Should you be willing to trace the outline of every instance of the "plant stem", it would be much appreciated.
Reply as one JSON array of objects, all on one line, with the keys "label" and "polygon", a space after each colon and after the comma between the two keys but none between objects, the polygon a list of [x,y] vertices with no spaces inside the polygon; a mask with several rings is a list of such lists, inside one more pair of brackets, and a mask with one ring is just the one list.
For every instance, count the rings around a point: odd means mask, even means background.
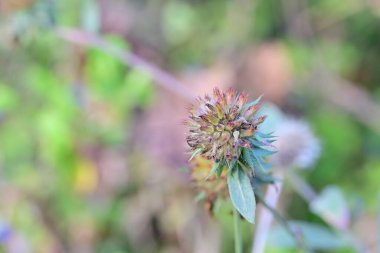
[{"label": "plant stem", "polygon": [[377,221],[377,252],[380,252],[380,195],[379,193],[378,200]]},{"label": "plant stem", "polygon": [[65,40],[88,47],[94,47],[118,59],[123,63],[147,73],[155,80],[155,83],[173,92],[190,101],[196,98],[194,94],[185,85],[172,75],[145,59],[130,51],[128,51],[113,45],[102,38],[94,34],[88,33],[79,29],[75,29],[63,27],[59,27],[56,31],[57,36]]},{"label": "plant stem", "polygon": [[[273,218],[272,214],[269,210],[262,208],[260,214],[259,219],[256,225],[252,248],[252,253],[263,253],[265,250],[266,243],[269,232]],[[283,182],[282,184],[283,176],[283,172],[280,168],[276,175],[276,177],[280,179],[279,181],[275,183],[275,186],[269,186],[267,190],[266,197],[265,197],[267,204],[273,208],[276,208],[277,203],[279,199],[282,190]]]},{"label": "plant stem", "polygon": [[235,253],[243,253],[242,248],[242,240],[241,233],[240,220],[240,216],[238,212],[235,208],[233,208],[234,216],[234,230],[235,248]]},{"label": "plant stem", "polygon": [[288,180],[291,184],[294,189],[300,196],[302,198],[308,203],[312,202],[318,195],[316,191],[305,181],[296,173],[295,172],[290,170],[288,173],[287,178]]}]

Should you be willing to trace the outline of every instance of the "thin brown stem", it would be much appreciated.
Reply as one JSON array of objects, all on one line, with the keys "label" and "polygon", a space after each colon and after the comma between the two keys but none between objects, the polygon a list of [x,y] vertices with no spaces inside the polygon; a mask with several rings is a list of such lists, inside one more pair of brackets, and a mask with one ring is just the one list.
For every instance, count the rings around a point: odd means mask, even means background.
[{"label": "thin brown stem", "polygon": [[172,75],[152,63],[132,52],[124,50],[108,42],[99,36],[78,29],[66,28],[62,27],[55,30],[58,37],[70,42],[89,47],[96,48],[113,56],[128,66],[138,69],[147,73],[152,77],[157,84],[188,100],[192,100],[196,97],[191,91]]},{"label": "thin brown stem", "polygon": [[[252,249],[252,253],[261,253],[265,252],[265,248],[267,239],[271,225],[273,220],[273,216],[271,212],[265,208],[262,208],[260,212],[258,221],[256,225],[255,231],[255,236],[253,242]],[[283,169],[278,169],[276,177],[280,179],[273,186],[269,185],[267,191],[265,198],[268,205],[274,208],[276,207],[278,201],[281,194],[283,183],[282,184],[283,174]]]}]

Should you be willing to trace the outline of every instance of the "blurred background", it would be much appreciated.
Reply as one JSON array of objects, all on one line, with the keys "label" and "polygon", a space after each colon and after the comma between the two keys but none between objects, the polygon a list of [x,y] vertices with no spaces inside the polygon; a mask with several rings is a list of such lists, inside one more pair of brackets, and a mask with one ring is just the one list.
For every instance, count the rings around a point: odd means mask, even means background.
[{"label": "blurred background", "polygon": [[[267,110],[274,130],[281,127],[281,117],[300,119],[315,136],[320,146],[303,155],[312,157],[307,170],[281,168],[292,171],[292,180],[286,181],[278,209],[287,220],[295,220],[305,226],[305,236],[314,252],[380,252],[380,198],[380,2],[376,0],[307,0],[150,0],[0,0],[0,252],[21,253],[37,252],[112,253],[188,253],[233,253],[233,229],[230,203],[222,200],[218,212],[212,217],[201,203],[197,203],[189,174],[185,129],[181,122],[186,116],[186,108],[195,97],[211,91],[215,86],[248,91],[252,99],[262,94],[272,109]],[[294,244],[274,225],[266,252],[273,253],[295,252]],[[248,253],[254,234],[253,226],[243,223],[244,246]],[[299,129],[291,125],[294,134],[281,148],[297,143]],[[312,191],[308,196],[302,196],[302,186]],[[298,167],[292,163],[281,167]]]}]

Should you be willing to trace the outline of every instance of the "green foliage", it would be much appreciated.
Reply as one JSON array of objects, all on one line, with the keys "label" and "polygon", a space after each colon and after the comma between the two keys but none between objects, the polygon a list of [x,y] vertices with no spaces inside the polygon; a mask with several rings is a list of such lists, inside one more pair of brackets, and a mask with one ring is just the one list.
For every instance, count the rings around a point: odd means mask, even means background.
[{"label": "green foliage", "polygon": [[245,219],[254,224],[255,217],[256,201],[254,195],[258,193],[260,186],[266,184],[274,182],[274,178],[269,174],[269,166],[264,159],[269,155],[275,153],[275,151],[271,151],[263,148],[263,146],[268,146],[273,139],[272,135],[259,132],[253,137],[250,140],[254,148],[250,149],[242,148],[242,152],[240,158],[228,174],[228,184],[231,200],[235,207]]},{"label": "green foliage", "polygon": [[[362,144],[362,140],[360,137],[360,130],[355,122],[351,121],[349,117],[336,111],[329,111],[323,110],[315,115],[315,119],[313,119],[316,133],[323,141],[322,145],[324,150],[316,170],[313,170],[309,175],[309,177],[314,179],[313,182],[318,187],[336,182],[338,183],[342,182],[341,175],[354,164],[359,165],[359,161],[355,156],[360,152]],[[350,145],[342,145],[345,143],[350,143]]]},{"label": "green foliage", "polygon": [[338,187],[334,186],[329,186],[324,189],[317,198],[313,200],[310,204],[310,208],[312,212],[318,215],[325,220],[325,222],[338,229],[344,229],[348,228],[350,221],[350,213],[349,209],[348,204],[342,191]]},{"label": "green foliage", "polygon": [[16,107],[19,101],[18,102],[18,98],[13,89],[12,89],[7,85],[3,83],[0,83],[0,113],[4,113],[8,111],[10,111],[15,107]]},{"label": "green foliage", "polygon": [[171,44],[178,44],[182,43],[189,38],[196,27],[197,22],[196,18],[196,14],[192,6],[184,2],[169,1],[164,9],[163,18],[163,25],[164,35],[167,41]]},{"label": "green foliage", "polygon": [[[295,230],[302,236],[305,241],[306,245],[309,250],[323,250],[328,251],[340,249],[346,249],[352,246],[344,237],[338,235],[322,226],[312,224],[303,222],[293,221],[289,222],[290,226]],[[293,237],[289,235],[289,233],[281,226],[275,226],[270,234],[269,242],[268,243],[272,245],[276,245],[281,248],[296,248],[296,243]]]},{"label": "green foliage", "polygon": [[253,36],[255,38],[260,38],[269,39],[275,37],[279,37],[282,32],[284,21],[283,16],[281,12],[281,5],[277,1],[270,0],[266,1],[262,1],[258,2],[256,7],[254,10],[254,14],[251,16],[254,29],[251,30],[254,31]]},{"label": "green foliage", "polygon": [[[116,96],[122,86],[125,76],[126,71],[126,67],[117,59],[109,54],[105,53],[98,49],[91,49],[88,55],[86,66],[86,72],[87,80],[93,92],[97,95],[104,99],[110,99]],[[122,43],[118,43],[118,47],[125,48],[125,45],[119,45]]]},{"label": "green foliage", "polygon": [[231,199],[234,206],[245,219],[251,223],[254,223],[255,217],[256,203],[253,190],[251,185],[250,180],[246,173],[240,168],[232,169],[232,172],[228,174],[227,181]]},{"label": "green foliage", "polygon": [[379,191],[378,180],[377,180],[380,176],[380,159],[370,159],[363,165],[360,175],[358,172],[358,183],[362,187],[354,187],[354,185],[346,184],[345,188],[352,194],[360,194],[371,210],[375,210],[378,204],[377,198],[374,198],[374,194],[375,194]]}]

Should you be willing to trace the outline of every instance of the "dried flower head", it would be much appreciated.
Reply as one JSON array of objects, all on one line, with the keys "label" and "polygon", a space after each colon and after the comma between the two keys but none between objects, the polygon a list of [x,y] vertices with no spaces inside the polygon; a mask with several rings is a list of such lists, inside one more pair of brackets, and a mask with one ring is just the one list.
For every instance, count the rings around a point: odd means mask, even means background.
[{"label": "dried flower head", "polygon": [[265,116],[255,117],[261,105],[257,101],[247,105],[248,95],[244,93],[239,94],[231,88],[225,93],[215,88],[212,97],[207,95],[203,98],[198,98],[197,105],[190,108],[190,113],[189,120],[185,122],[189,129],[189,134],[187,138],[187,143],[196,154],[200,154],[218,163],[223,159],[228,163],[238,160],[240,147],[247,148],[252,148],[252,144],[247,140],[257,132],[257,126],[265,120]]},{"label": "dried flower head", "polygon": [[[232,89],[223,92],[216,88],[211,96],[207,96],[198,99],[197,104],[191,107],[189,118],[185,123],[189,128],[187,140],[192,152],[191,160],[199,161],[192,171],[192,178],[197,187],[202,190],[209,203],[214,203],[215,199],[223,195],[227,186],[233,205],[246,220],[253,223],[255,219],[255,212],[256,204],[255,195],[262,184],[273,183],[273,178],[269,174],[269,168],[265,158],[275,152],[267,147],[274,147],[270,144],[274,141],[272,135],[258,130],[258,126],[267,118],[256,114],[261,107],[260,98],[247,104],[248,95],[244,93],[239,94]],[[208,162],[202,165],[201,160]]]}]

